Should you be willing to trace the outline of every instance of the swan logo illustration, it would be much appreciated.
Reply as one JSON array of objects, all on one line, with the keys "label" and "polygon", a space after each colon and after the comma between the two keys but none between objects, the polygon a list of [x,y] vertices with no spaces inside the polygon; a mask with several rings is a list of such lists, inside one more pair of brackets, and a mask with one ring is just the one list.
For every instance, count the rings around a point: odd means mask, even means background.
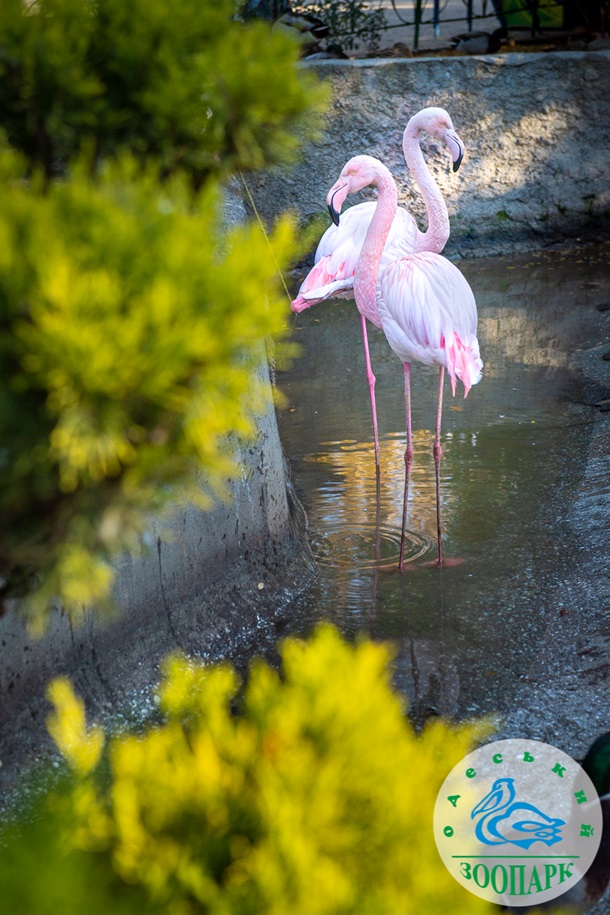
[{"label": "swan logo illustration", "polygon": [[562,841],[561,828],[566,825],[565,820],[549,816],[532,804],[515,799],[516,794],[513,777],[497,778],[490,791],[472,808],[471,819],[477,820],[475,835],[480,842],[489,846],[496,846],[511,844],[527,850],[538,841],[549,847]]},{"label": "swan logo illustration", "polygon": [[534,908],[565,895],[566,901],[583,890],[578,885],[597,859],[604,825],[601,803],[594,784],[579,763],[560,749],[539,741],[515,738],[492,742],[478,747],[459,761],[447,775],[437,795],[433,826],[436,843],[443,864],[461,886],[475,895],[501,906]]}]

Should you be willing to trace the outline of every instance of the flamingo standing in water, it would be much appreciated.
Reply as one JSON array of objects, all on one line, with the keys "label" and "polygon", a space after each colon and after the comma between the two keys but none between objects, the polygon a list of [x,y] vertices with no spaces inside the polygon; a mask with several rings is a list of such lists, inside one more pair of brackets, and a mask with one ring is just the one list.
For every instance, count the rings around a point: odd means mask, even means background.
[{"label": "flamingo standing in water", "polygon": [[[440,254],[449,238],[450,230],[448,212],[442,195],[425,162],[420,144],[420,136],[424,131],[446,143],[452,156],[454,172],[458,170],[464,154],[464,145],[455,131],[449,114],[442,108],[430,107],[421,110],[409,120],[403,136],[403,149],[407,165],[423,196],[427,211],[428,227],[425,232],[420,232],[412,215],[402,207],[396,209],[381,258],[380,269],[404,254],[422,251],[433,251]],[[299,313],[312,305],[329,298],[352,298],[355,293],[354,280],[356,266],[376,205],[373,200],[351,207],[345,214],[340,225],[331,225],[322,237],[316,252],[314,266],[305,279],[291,305],[292,311]],[[360,312],[373,425],[376,469],[380,473],[378,431],[375,398],[375,377],[372,371],[366,325],[366,319],[380,327],[374,300],[364,302],[356,296],[356,304]]]},{"label": "flamingo standing in water", "polygon": [[356,302],[364,303],[363,315],[381,326],[391,347],[404,364],[407,435],[405,458],[405,483],[399,568],[403,570],[409,477],[413,456],[411,421],[410,364],[414,360],[439,367],[438,401],[433,452],[435,461],[438,565],[444,565],[442,545],[440,493],[440,459],[442,454],[440,435],[444,374],[447,369],[455,396],[456,379],[461,379],[465,395],[481,378],[482,363],[477,336],[477,312],[475,300],[469,285],[461,273],[449,260],[434,252],[421,252],[398,257],[379,272],[384,248],[397,209],[397,189],[389,170],[377,159],[364,155],[350,159],[326,197],[333,222],[338,223],[342,205],[348,195],[373,184],[378,188],[378,201],[355,269],[354,288]]}]

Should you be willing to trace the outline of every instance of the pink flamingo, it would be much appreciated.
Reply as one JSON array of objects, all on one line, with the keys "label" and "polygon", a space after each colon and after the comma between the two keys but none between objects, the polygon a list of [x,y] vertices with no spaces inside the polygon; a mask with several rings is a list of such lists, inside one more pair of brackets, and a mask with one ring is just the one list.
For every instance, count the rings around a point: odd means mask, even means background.
[{"label": "pink flamingo", "polygon": [[394,260],[380,273],[382,255],[397,207],[396,185],[388,169],[378,160],[369,156],[356,156],[348,162],[328,194],[327,201],[333,221],[337,224],[342,205],[348,195],[372,184],[378,188],[378,200],[355,271],[354,286],[356,301],[365,302],[380,323],[391,347],[404,364],[407,437],[405,456],[405,483],[399,568],[403,569],[409,477],[413,456],[411,421],[410,364],[414,360],[439,367],[438,401],[433,452],[435,462],[438,564],[444,564],[442,548],[440,492],[440,461],[442,453],[440,438],[444,374],[447,368],[454,397],[457,377],[462,381],[466,397],[471,386],[480,381],[482,367],[477,336],[477,313],[475,300],[469,285],[461,273],[450,261],[434,252],[408,254]]},{"label": "pink flamingo", "polygon": [[[404,208],[397,208],[381,258],[380,269],[404,254],[421,251],[442,252],[449,237],[450,229],[447,209],[442,195],[425,162],[420,144],[420,135],[424,131],[445,142],[451,152],[454,172],[458,170],[464,154],[463,143],[455,131],[450,116],[443,108],[431,107],[421,110],[409,120],[403,136],[403,149],[407,165],[424,198],[429,225],[425,232],[420,232],[412,215]],[[373,200],[353,206],[345,213],[340,226],[331,225],[321,238],[315,257],[315,264],[302,284],[296,298],[291,303],[292,311],[299,313],[312,305],[329,298],[352,298],[356,265],[376,206]],[[360,313],[373,425],[376,469],[379,474],[379,453],[378,428],[375,399],[375,377],[372,371],[366,325],[366,317],[380,327],[374,302],[362,302],[356,297],[356,303]]]}]

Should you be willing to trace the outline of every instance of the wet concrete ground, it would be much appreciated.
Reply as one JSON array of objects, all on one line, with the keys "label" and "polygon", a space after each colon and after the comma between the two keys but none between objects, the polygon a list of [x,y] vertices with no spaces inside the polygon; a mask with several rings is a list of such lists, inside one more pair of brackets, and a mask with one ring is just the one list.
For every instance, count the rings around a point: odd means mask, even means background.
[{"label": "wet concrete ground", "polygon": [[[512,259],[494,259],[460,264],[478,299],[484,378],[465,400],[445,395],[442,482],[447,555],[464,559],[463,565],[442,570],[421,566],[435,555],[434,479],[431,452],[436,386],[435,371],[414,365],[415,469],[409,507],[409,574],[391,574],[379,568],[397,561],[403,479],[404,417],[401,367],[379,331],[371,340],[381,435],[382,469],[380,489],[376,491],[368,397],[357,314],[353,304],[324,303],[296,318],[293,335],[303,348],[299,361],[278,381],[288,403],[280,418],[281,437],[292,464],[294,483],[308,513],[311,542],[321,570],[315,586],[293,609],[290,627],[305,632],[317,619],[330,618],[348,635],[365,632],[397,644],[396,685],[409,699],[411,715],[418,725],[437,713],[457,719],[488,713],[499,713],[498,737],[525,737],[552,743],[579,760],[595,737],[610,729],[610,411],[610,360],[610,326],[609,245],[579,250],[558,250]],[[610,912],[609,894],[593,911]]]}]

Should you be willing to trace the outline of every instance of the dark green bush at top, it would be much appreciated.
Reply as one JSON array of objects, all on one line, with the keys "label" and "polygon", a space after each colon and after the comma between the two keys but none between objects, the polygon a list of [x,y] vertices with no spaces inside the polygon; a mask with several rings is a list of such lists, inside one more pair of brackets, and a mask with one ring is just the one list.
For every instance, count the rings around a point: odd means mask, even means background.
[{"label": "dark green bush at top", "polygon": [[196,185],[211,173],[228,174],[237,169],[259,168],[284,157],[296,148],[294,128],[304,114],[319,108],[321,96],[310,74],[297,72],[293,64],[299,54],[296,46],[260,22],[244,24],[232,21],[234,0],[39,0],[31,5],[20,0],[2,0],[0,7],[0,122],[12,146],[24,153],[30,163],[40,165],[48,177],[58,172],[84,142],[102,156],[124,150],[142,158],[156,156],[164,170],[187,169]]}]

